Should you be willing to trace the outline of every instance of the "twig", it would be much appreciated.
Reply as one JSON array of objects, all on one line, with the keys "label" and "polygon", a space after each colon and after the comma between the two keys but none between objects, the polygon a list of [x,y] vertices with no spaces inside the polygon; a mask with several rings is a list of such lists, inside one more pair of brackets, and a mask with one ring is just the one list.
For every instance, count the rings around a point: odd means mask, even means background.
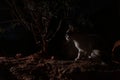
[{"label": "twig", "polygon": [[61,21],[60,19],[59,24],[55,32],[52,36],[52,37],[47,40],[47,42],[51,41],[56,35],[56,34],[59,30],[61,27],[62,19]]},{"label": "twig", "polygon": [[14,13],[18,20],[20,20],[22,24],[23,23],[28,29],[29,31],[30,29],[28,23],[23,19],[21,14],[23,13],[19,11],[21,10],[18,11],[18,10],[13,0],[11,4],[8,0],[7,1],[7,2],[11,7]]}]

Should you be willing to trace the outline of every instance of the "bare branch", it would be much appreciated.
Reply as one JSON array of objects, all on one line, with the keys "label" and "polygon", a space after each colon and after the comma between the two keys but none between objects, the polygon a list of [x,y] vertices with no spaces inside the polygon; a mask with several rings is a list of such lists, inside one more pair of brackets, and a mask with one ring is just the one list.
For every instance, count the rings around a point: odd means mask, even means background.
[{"label": "bare branch", "polygon": [[53,34],[52,37],[47,40],[48,42],[52,40],[56,35],[56,34],[59,30],[61,27],[62,19],[61,21],[60,19],[59,24],[56,30]]}]

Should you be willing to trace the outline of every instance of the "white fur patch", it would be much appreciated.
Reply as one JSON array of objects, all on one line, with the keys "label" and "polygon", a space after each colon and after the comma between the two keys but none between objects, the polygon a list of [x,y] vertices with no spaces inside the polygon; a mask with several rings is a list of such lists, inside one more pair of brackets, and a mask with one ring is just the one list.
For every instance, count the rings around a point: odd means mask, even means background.
[{"label": "white fur patch", "polygon": [[100,54],[100,50],[94,49],[93,51],[92,49],[91,55],[87,58],[94,58],[99,56]]}]

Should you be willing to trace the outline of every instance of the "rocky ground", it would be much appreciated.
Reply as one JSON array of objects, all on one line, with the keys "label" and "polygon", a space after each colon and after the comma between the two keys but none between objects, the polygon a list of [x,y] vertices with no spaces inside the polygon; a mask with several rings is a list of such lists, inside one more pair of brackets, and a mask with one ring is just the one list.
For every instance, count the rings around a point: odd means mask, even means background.
[{"label": "rocky ground", "polygon": [[119,80],[120,78],[119,76],[120,72],[120,64],[114,62],[108,65],[101,64],[101,62],[100,61],[92,60],[81,60],[75,61],[59,60],[55,60],[54,57],[50,58],[51,59],[42,58],[40,55],[40,53],[36,53],[26,57],[15,56],[17,57],[0,57],[0,80]]}]

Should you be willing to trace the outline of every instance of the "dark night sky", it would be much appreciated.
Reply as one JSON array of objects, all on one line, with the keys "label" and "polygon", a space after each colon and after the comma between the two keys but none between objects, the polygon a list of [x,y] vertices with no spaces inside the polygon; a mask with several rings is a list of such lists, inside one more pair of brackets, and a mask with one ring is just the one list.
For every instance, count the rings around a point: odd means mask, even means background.
[{"label": "dark night sky", "polygon": [[[117,3],[114,2],[116,1],[110,0],[76,0],[75,5],[73,5],[81,8],[81,12],[82,11],[89,14],[94,14],[95,12],[99,11],[104,8],[111,8],[109,7],[115,8]],[[8,5],[5,1],[7,0],[1,0],[0,3],[0,10],[4,10],[2,9],[6,7],[7,9]],[[0,12],[1,14],[2,12],[3,11]],[[5,11],[4,13],[6,13]]]},{"label": "dark night sky", "polygon": [[[106,8],[106,9],[110,8],[109,9],[111,8],[112,11],[110,12],[114,13],[116,8],[116,4],[118,4],[114,2],[116,1],[110,0],[74,0],[76,1],[74,6],[79,7],[78,9],[81,9],[79,11],[84,13],[85,14],[91,15],[95,15],[96,13],[101,11],[102,10]],[[1,19],[8,17],[6,16],[11,14],[9,12],[8,14],[9,10],[8,8],[7,10],[8,5],[5,1],[7,0],[1,0],[0,3],[0,16],[1,14],[0,19],[3,18]],[[4,9],[5,7],[6,9]],[[113,9],[115,10],[112,10]]]}]

